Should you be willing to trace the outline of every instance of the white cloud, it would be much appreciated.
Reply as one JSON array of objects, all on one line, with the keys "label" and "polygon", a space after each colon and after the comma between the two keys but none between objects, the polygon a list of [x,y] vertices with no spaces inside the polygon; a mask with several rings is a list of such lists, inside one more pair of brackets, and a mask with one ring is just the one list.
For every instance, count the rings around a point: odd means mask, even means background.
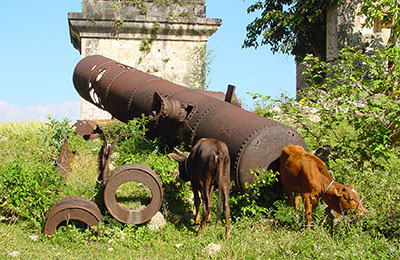
[{"label": "white cloud", "polygon": [[18,106],[13,104],[9,104],[6,102],[0,100],[0,123],[7,122],[37,121],[46,121],[49,114],[54,118],[60,120],[67,118],[72,122],[75,122],[80,116],[80,102],[75,102],[69,101],[61,104],[49,105],[22,106]]}]

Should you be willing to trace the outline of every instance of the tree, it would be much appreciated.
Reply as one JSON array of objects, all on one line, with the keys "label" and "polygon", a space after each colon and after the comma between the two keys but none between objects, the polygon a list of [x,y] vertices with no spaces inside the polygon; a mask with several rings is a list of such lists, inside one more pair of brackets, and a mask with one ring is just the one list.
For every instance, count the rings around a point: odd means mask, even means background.
[{"label": "tree", "polygon": [[250,6],[247,10],[248,14],[261,10],[260,16],[255,18],[246,28],[247,32],[246,38],[242,47],[252,47],[256,48],[260,45],[270,45],[273,52],[279,52],[287,54],[291,54],[295,56],[296,61],[301,61],[307,54],[311,54],[325,61],[326,53],[326,12],[329,5],[340,2],[340,0],[306,0],[302,1],[290,0],[266,0],[262,1],[258,1]]},{"label": "tree", "polygon": [[377,0],[373,1],[369,0],[370,1],[364,1],[361,8],[361,14],[365,15],[366,18],[365,25],[371,27],[379,21],[379,24],[386,26],[391,28],[391,32],[388,44],[388,47],[392,47],[399,44],[400,32],[400,2],[397,0]]}]

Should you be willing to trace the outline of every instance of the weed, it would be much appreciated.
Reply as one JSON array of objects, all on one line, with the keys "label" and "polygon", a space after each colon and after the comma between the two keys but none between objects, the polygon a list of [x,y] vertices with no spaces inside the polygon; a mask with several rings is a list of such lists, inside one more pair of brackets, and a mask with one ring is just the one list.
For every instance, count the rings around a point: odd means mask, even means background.
[{"label": "weed", "polygon": [[139,47],[139,51],[146,53],[149,53],[151,49],[151,45],[153,40],[151,39],[143,39],[142,38],[141,43]]},{"label": "weed", "polygon": [[61,181],[62,176],[54,174],[54,167],[51,168],[19,159],[15,159],[14,161],[3,166],[0,172],[0,213],[8,216],[15,215],[22,220],[29,220],[35,227],[39,228],[44,222],[44,214],[60,197],[58,191],[62,188]]}]

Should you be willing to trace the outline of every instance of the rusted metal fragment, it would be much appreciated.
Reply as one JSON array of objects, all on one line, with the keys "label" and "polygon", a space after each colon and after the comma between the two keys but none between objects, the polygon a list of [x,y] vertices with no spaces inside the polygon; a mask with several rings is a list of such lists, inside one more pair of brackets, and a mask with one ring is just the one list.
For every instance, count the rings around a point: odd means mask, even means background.
[{"label": "rusted metal fragment", "polygon": [[98,172],[99,170],[98,181],[103,183],[102,184],[103,188],[104,187],[108,181],[110,177],[110,167],[109,167],[113,150],[113,149],[119,140],[120,137],[116,137],[111,144],[109,143],[108,142],[108,137],[107,139],[105,135],[105,140],[98,155]]},{"label": "rusted metal fragment", "polygon": [[89,227],[98,225],[101,220],[102,216],[100,211],[96,204],[86,199],[78,197],[68,197],[62,199],[54,205],[52,207],[46,214],[46,222],[44,228],[44,235],[51,235],[55,233],[58,227],[62,224],[68,224],[69,221],[73,220],[81,222],[85,224]]},{"label": "rusted metal fragment", "polygon": [[172,120],[175,120],[179,122],[183,122],[191,110],[190,104],[184,104],[178,101],[173,99],[169,100],[166,96],[162,96],[157,92],[155,92],[154,95],[151,114],[148,118],[152,121],[157,120],[161,118],[168,118]]},{"label": "rusted metal fragment", "polygon": [[66,138],[63,143],[60,153],[57,159],[57,164],[56,166],[55,173],[64,175],[68,175],[67,174],[64,170],[71,171],[71,164],[75,156],[70,150],[68,146],[68,138]]},{"label": "rusted metal fragment", "polygon": [[77,120],[77,122],[73,125],[76,127],[75,132],[86,140],[92,140],[103,134],[104,132],[101,126],[95,122],[90,120]]},{"label": "rusted metal fragment", "polygon": [[[122,223],[127,224],[141,224],[150,220],[161,207],[163,196],[163,191],[160,179],[156,173],[147,166],[136,164],[130,164],[128,165],[122,165],[115,170],[106,184],[104,191],[104,202],[107,209],[113,217]],[[142,209],[128,209],[118,204],[116,197],[116,192],[119,186],[127,182],[137,182],[142,183],[148,187],[151,192],[152,197],[149,205]]]},{"label": "rusted metal fragment", "polygon": [[236,87],[232,85],[228,85],[227,92],[226,92],[224,101],[229,103],[233,103],[235,101],[233,100],[235,93],[234,95]]}]

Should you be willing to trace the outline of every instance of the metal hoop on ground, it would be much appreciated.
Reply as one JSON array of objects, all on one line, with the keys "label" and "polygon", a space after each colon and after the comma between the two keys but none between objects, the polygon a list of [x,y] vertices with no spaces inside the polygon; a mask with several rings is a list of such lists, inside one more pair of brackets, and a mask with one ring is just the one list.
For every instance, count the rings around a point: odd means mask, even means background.
[{"label": "metal hoop on ground", "polygon": [[[127,224],[141,224],[146,222],[154,216],[161,207],[163,196],[163,191],[161,182],[158,176],[153,170],[146,166],[137,164],[129,164],[127,165],[123,165],[117,168],[107,182],[104,191],[104,202],[107,209],[113,217],[122,223]],[[118,187],[127,182],[138,182],[146,185],[149,189],[152,195],[151,202],[144,209],[129,209],[119,205],[116,198],[116,194]]]},{"label": "metal hoop on ground", "polygon": [[46,222],[44,228],[44,235],[53,235],[56,231],[59,225],[64,221],[68,223],[71,220],[76,220],[81,222],[85,224],[90,227],[98,225],[101,220],[102,215],[97,205],[93,202],[83,198],[77,197],[67,197],[62,199],[52,206],[50,210],[46,214]]}]

